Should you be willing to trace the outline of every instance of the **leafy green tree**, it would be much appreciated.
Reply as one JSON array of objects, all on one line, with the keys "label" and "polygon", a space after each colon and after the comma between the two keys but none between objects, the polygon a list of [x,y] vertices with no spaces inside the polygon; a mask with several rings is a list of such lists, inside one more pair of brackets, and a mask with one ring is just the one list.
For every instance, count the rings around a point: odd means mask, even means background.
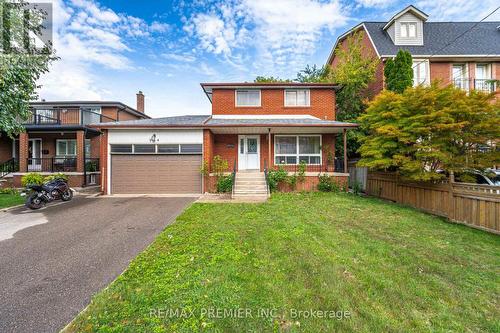
[{"label": "leafy green tree", "polygon": [[43,73],[47,73],[50,62],[56,59],[49,44],[42,47],[37,47],[31,38],[31,34],[40,35],[42,27],[41,22],[46,13],[30,9],[24,1],[14,2],[0,0],[0,12],[2,25],[1,29],[2,39],[0,59],[0,131],[4,132],[11,137],[23,131],[22,122],[29,118],[29,101],[37,99],[37,81]]},{"label": "leafy green tree", "polygon": [[397,93],[401,93],[407,88],[413,85],[413,67],[412,57],[409,51],[403,50],[399,50],[394,60],[392,59],[388,59],[385,64],[384,73],[386,84],[387,89],[393,91]]},{"label": "leafy green tree", "polygon": [[484,169],[500,162],[499,151],[491,148],[491,143],[500,138],[500,102],[495,100],[494,96],[475,91],[468,93],[452,86],[440,87],[436,81],[430,86],[409,87],[400,94],[387,90],[378,95],[370,104],[366,112],[358,118],[367,135],[361,139],[362,145],[359,150],[362,157],[358,164],[374,169],[396,171],[409,180],[430,181],[442,179],[444,175],[436,171],[441,169],[456,172],[468,169]]},{"label": "leafy green tree", "polygon": [[304,69],[298,72],[295,80],[293,81],[304,83],[313,83],[328,82],[328,77],[330,73],[330,66],[325,65],[321,67],[317,67],[317,65],[307,65]]},{"label": "leafy green tree", "polygon": [[[338,62],[336,66],[330,70],[326,78],[328,82],[339,83],[342,87],[336,96],[337,108],[337,121],[356,122],[358,117],[366,110],[367,97],[369,97],[368,84],[374,80],[379,61],[376,56],[365,49],[362,41],[363,35],[359,32],[352,35],[347,38],[345,47],[338,47],[336,51],[336,55]],[[348,132],[348,157],[355,157],[360,146],[359,141],[360,131],[352,130]],[[342,140],[337,140],[336,151],[343,153],[343,144]]]},{"label": "leafy green tree", "polygon": [[291,80],[287,79],[282,79],[278,77],[268,76],[269,77],[263,76],[257,76],[254,81],[256,83],[285,83],[292,82]]}]

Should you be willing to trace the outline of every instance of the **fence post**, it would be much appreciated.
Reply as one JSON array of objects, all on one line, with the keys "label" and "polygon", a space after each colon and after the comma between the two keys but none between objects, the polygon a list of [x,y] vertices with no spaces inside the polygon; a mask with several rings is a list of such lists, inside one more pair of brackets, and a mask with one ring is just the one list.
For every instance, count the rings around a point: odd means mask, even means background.
[{"label": "fence post", "polygon": [[449,200],[448,209],[449,207],[448,218],[448,219],[453,220],[455,219],[455,203],[453,191],[454,178],[454,174],[453,171],[451,171],[449,177],[449,197],[448,195]]}]

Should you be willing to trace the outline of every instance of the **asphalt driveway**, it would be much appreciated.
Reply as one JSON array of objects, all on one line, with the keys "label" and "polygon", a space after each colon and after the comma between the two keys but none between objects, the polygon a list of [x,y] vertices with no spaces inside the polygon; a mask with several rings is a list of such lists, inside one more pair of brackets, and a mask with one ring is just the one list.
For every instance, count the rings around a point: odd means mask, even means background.
[{"label": "asphalt driveway", "polygon": [[177,198],[164,197],[160,198],[102,198],[76,197],[71,202],[49,207],[37,212],[28,212],[23,207],[0,215],[0,332],[57,332],[69,322],[90,302],[91,296],[112,282],[127,266],[132,259],[154,240],[155,236],[167,226],[194,198],[181,197]]}]

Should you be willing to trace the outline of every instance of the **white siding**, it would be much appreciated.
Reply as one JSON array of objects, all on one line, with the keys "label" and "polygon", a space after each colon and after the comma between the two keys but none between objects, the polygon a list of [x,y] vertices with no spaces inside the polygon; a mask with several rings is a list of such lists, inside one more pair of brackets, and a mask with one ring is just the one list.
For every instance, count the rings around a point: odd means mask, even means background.
[{"label": "white siding", "polygon": [[395,42],[395,25],[394,23],[392,24],[388,27],[387,31],[390,37],[394,44]]},{"label": "white siding", "polygon": [[156,143],[160,144],[177,143],[190,143],[203,144],[203,131],[196,129],[139,129],[110,129],[108,135],[108,144],[145,144],[152,143],[150,140],[154,134],[156,138]]},{"label": "white siding", "polygon": [[[395,28],[395,45],[423,45],[423,23],[421,19],[417,17],[410,13],[407,13],[396,19],[394,24]],[[402,38],[400,35],[400,26],[401,22],[413,22],[417,23],[416,38]]]}]

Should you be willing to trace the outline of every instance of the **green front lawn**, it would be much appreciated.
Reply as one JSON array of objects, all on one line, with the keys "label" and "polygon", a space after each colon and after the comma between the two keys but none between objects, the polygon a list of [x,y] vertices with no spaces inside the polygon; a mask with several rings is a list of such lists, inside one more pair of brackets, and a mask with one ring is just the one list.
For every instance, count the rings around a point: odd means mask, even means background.
[{"label": "green front lawn", "polygon": [[24,203],[25,199],[18,194],[4,194],[0,193],[0,209],[22,204]]},{"label": "green front lawn", "polygon": [[[442,219],[387,202],[345,194],[312,193],[308,194],[275,194],[266,204],[194,204],[179,217],[176,223],[166,228],[151,246],[136,258],[125,273],[93,299],[86,311],[79,315],[69,328],[69,332],[279,332],[476,332],[483,331],[498,332],[500,328],[500,237],[463,226],[447,223]],[[335,318],[318,318],[319,310],[324,311],[321,316]]]}]

